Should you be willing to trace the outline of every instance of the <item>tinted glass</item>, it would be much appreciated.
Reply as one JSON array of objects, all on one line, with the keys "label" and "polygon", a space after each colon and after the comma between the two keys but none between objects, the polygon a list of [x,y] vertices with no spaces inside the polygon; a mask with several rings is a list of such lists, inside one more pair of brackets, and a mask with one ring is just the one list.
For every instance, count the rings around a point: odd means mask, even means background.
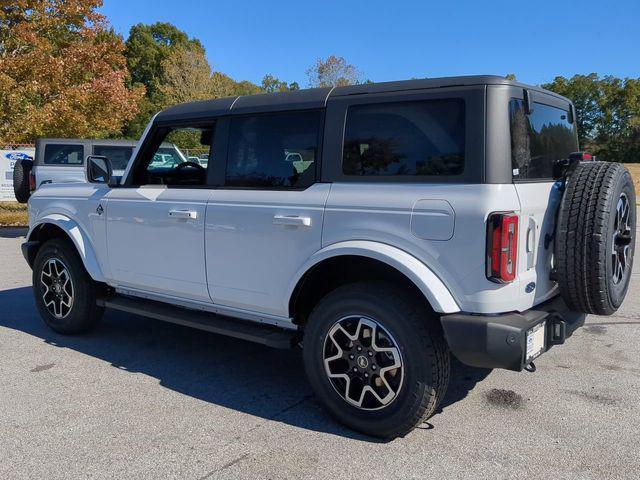
[{"label": "tinted glass", "polygon": [[83,165],[83,145],[75,145],[47,144],[45,145],[44,160],[44,164],[49,165]]},{"label": "tinted glass", "polygon": [[459,99],[414,102],[388,103],[352,106],[348,108],[343,149],[343,174],[348,175],[381,175],[385,176],[400,175],[424,175],[428,176],[443,175],[460,175],[464,170],[465,138],[465,114],[464,101]]},{"label": "tinted glass", "polygon": [[562,109],[538,103],[533,103],[533,112],[529,115],[525,115],[523,99],[510,99],[510,115],[513,179],[554,179],[554,166],[558,160],[568,159],[569,154],[578,150],[577,136],[575,122],[571,124],[568,120],[568,112]]},{"label": "tinted glass", "polygon": [[232,118],[226,178],[226,185],[233,186],[284,188],[305,188],[315,181],[315,165],[317,161],[318,141],[321,113],[313,111],[307,112],[293,112],[236,118]]},{"label": "tinted glass", "polygon": [[94,155],[104,156],[109,159],[113,170],[125,170],[132,153],[134,147],[130,146],[116,146],[94,145],[93,150]]}]

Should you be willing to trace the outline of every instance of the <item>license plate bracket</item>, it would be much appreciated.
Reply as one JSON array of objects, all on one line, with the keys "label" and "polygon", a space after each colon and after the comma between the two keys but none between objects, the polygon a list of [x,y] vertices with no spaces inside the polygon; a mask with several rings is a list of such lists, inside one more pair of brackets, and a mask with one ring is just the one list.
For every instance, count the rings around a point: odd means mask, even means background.
[{"label": "license plate bracket", "polygon": [[525,364],[526,366],[547,350],[547,321],[542,321],[526,331],[525,343],[526,345]]}]

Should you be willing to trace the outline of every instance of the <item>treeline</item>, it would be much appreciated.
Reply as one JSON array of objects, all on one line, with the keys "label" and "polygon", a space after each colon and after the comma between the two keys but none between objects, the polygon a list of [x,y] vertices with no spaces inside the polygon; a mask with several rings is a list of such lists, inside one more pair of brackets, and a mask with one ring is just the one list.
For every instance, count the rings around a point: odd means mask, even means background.
[{"label": "treeline", "polygon": [[[117,137],[138,138],[152,115],[170,105],[187,101],[266,92],[298,90],[299,83],[285,81],[266,73],[260,84],[234,79],[210,66],[202,43],[169,23],[139,24],[132,27],[126,39],[115,33],[105,18],[96,11],[102,0],[20,0],[0,6],[0,143],[26,143],[42,136],[78,137]],[[572,99],[578,111],[578,127],[581,145],[604,159],[623,162],[640,161],[640,79],[621,79],[609,76],[600,77],[596,73],[569,78],[559,77],[542,86]],[[355,84],[363,81],[362,73],[339,56],[316,60],[308,69],[306,86],[326,86]]]},{"label": "treeline", "polygon": [[[117,137],[138,138],[153,114],[170,105],[187,101],[257,93],[300,89],[299,83],[284,81],[266,73],[259,85],[246,80],[238,81],[210,66],[202,43],[169,23],[139,24],[132,27],[126,40],[115,33],[104,16],[97,12],[102,0],[21,0],[0,6],[0,143],[29,143],[42,136],[101,138]],[[359,73],[342,58],[331,56],[324,60],[318,60],[307,72],[309,86],[342,85],[360,82]]]}]

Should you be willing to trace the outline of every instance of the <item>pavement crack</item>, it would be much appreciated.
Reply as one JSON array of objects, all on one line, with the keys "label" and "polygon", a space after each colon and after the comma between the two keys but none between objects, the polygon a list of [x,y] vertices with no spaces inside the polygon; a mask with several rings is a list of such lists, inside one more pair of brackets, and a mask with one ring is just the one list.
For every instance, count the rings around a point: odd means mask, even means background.
[{"label": "pavement crack", "polygon": [[244,459],[249,456],[249,452],[244,454],[227,463],[216,469],[211,471],[205,475],[199,478],[198,480],[205,480],[209,478],[216,473],[220,472],[238,463]]},{"label": "pavement crack", "polygon": [[[225,448],[241,440],[243,436],[250,434],[269,422],[276,419],[280,416],[302,404],[309,399],[312,395],[305,395],[299,400],[279,410],[273,414],[265,418],[265,420],[252,427],[240,435],[236,436],[233,440],[224,445]],[[228,468],[241,461],[249,455],[249,452],[242,455],[216,469],[214,469],[198,479],[199,480],[205,480],[212,477],[215,474]]]}]

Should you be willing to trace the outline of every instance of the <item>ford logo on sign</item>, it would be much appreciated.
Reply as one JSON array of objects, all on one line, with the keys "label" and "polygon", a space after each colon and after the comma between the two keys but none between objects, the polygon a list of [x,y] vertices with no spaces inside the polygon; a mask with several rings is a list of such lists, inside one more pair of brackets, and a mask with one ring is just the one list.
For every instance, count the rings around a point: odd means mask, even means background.
[{"label": "ford logo on sign", "polygon": [[11,152],[6,154],[5,153],[5,157],[11,160],[17,161],[18,160],[30,160],[33,158],[29,155],[24,153],[18,152]]}]

